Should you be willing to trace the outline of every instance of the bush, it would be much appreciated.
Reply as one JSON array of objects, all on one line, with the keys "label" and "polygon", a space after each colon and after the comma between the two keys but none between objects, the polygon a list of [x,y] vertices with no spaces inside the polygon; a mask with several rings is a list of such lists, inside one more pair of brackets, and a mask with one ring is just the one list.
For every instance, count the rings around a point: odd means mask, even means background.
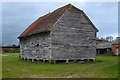
[{"label": "bush", "polygon": [[49,63],[54,64],[57,62],[54,60],[49,60]]}]

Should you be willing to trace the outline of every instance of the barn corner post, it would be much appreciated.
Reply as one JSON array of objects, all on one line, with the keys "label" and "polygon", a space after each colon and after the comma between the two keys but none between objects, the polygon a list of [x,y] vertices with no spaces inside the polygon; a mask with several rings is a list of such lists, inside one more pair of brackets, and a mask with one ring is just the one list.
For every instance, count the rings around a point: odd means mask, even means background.
[{"label": "barn corner post", "polygon": [[54,59],[54,55],[52,53],[52,46],[53,48],[52,43],[52,30],[50,28],[50,51],[49,56],[48,63],[52,64],[56,64],[56,60]]},{"label": "barn corner post", "polygon": [[98,61],[96,60],[97,52],[95,49],[96,53],[94,59],[93,57],[93,62],[94,62]]},{"label": "barn corner post", "polygon": [[24,60],[23,56],[22,58],[22,54],[21,49],[22,51],[21,46],[21,38],[18,37],[19,41],[20,51],[18,58],[19,56],[19,59],[23,59]]},{"label": "barn corner post", "polygon": [[[56,64],[58,62],[54,59],[54,55],[52,53],[52,49],[50,52],[49,58],[50,56],[49,63],[52,64]],[[51,44],[51,49],[52,47],[52,42]]]}]

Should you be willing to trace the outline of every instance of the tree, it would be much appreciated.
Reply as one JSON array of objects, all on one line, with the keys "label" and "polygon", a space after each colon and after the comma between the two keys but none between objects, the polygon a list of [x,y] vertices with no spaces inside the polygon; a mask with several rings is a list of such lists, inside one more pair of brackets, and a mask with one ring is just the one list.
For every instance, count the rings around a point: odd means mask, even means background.
[{"label": "tree", "polygon": [[113,37],[112,36],[108,36],[107,38],[106,36],[106,41],[109,42],[113,42]]},{"label": "tree", "polygon": [[97,38],[95,39],[103,42],[113,42],[113,37],[112,36],[109,36],[105,37]]},{"label": "tree", "polygon": [[102,42],[103,41],[106,42],[106,39],[102,37],[100,38]]}]

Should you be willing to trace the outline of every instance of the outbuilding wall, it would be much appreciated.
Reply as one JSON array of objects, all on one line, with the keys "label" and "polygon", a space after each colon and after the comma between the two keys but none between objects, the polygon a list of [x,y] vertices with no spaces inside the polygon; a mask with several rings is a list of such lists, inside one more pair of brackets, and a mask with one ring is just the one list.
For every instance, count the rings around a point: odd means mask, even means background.
[{"label": "outbuilding wall", "polygon": [[120,44],[112,44],[112,51],[115,56],[116,54],[116,48],[119,48],[119,56],[120,54]]}]

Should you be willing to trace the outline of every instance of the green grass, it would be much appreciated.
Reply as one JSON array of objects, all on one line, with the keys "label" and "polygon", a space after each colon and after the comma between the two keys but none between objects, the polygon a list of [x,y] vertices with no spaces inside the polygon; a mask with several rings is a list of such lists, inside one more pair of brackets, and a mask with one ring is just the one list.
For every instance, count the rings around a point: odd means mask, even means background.
[{"label": "green grass", "polygon": [[[26,61],[20,60],[18,57],[19,54],[17,53],[3,53],[4,56],[1,58],[3,58],[2,63],[3,61],[2,66],[2,77],[5,78],[118,78],[118,57],[116,56],[97,56],[96,60],[102,62],[88,63],[83,64],[75,63],[72,62],[67,64],[66,63],[56,64],[40,63],[36,62],[34,63]],[[8,56],[5,56],[6,55]]]}]

